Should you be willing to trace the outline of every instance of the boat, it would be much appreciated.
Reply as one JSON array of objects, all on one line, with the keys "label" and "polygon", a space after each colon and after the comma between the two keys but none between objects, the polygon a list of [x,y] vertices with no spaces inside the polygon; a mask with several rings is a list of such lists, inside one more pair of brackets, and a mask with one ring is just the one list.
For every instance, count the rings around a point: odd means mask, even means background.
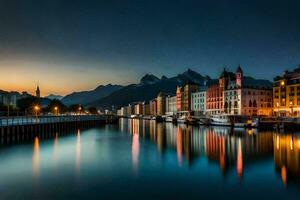
[{"label": "boat", "polygon": [[211,120],[210,123],[211,125],[222,126],[240,127],[241,128],[247,127],[251,127],[254,125],[252,120],[249,117],[241,115],[228,115],[222,114],[224,115],[214,115],[209,119]]},{"label": "boat", "polygon": [[197,119],[197,123],[200,125],[210,125],[210,118],[206,117],[198,117]]},{"label": "boat", "polygon": [[216,126],[232,126],[234,125],[229,116],[227,115],[214,115],[210,117],[210,124]]},{"label": "boat", "polygon": [[184,115],[177,118],[177,123],[183,123],[183,124],[187,123],[187,117]]},{"label": "boat", "polygon": [[171,116],[166,116],[165,118],[165,122],[173,122],[174,120],[175,119]]},{"label": "boat", "polygon": [[190,117],[185,118],[187,119],[187,124],[191,125],[195,125],[198,124],[198,120],[195,118],[190,116]]}]

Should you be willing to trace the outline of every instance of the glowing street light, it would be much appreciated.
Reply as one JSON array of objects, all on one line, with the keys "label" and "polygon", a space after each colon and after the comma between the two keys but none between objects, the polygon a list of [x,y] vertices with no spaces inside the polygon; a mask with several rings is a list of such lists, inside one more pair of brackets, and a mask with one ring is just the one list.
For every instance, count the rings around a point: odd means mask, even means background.
[{"label": "glowing street light", "polygon": [[81,114],[82,107],[81,106],[80,104],[78,110],[79,110],[79,114]]},{"label": "glowing street light", "polygon": [[40,109],[40,108],[37,104],[36,106],[35,104],[34,109],[36,116],[37,119],[38,112]]},{"label": "glowing street light", "polygon": [[57,116],[58,114],[58,107],[56,106],[54,107],[55,113]]}]

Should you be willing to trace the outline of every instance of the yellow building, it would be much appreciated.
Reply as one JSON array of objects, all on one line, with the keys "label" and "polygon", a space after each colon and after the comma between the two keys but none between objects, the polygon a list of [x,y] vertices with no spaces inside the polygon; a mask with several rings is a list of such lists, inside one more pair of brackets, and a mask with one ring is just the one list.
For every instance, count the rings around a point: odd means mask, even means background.
[{"label": "yellow building", "polygon": [[286,70],[282,76],[278,76],[274,79],[273,92],[273,110],[275,115],[280,116],[288,116],[299,117],[300,115],[300,67],[291,72],[287,71]]},{"label": "yellow building", "polygon": [[159,92],[159,93],[156,99],[157,101],[157,115],[160,115],[161,116],[165,114],[166,110],[166,96],[163,92]]}]

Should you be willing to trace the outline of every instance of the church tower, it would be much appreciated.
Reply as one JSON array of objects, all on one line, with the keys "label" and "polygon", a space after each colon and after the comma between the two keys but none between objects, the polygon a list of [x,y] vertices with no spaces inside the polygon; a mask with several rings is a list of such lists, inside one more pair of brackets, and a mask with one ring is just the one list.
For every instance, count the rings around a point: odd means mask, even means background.
[{"label": "church tower", "polygon": [[37,85],[36,93],[36,97],[39,98],[40,98],[40,92],[39,85]]},{"label": "church tower", "polygon": [[241,65],[239,65],[236,71],[236,84],[241,87],[242,87],[243,75],[243,71],[240,66]]}]

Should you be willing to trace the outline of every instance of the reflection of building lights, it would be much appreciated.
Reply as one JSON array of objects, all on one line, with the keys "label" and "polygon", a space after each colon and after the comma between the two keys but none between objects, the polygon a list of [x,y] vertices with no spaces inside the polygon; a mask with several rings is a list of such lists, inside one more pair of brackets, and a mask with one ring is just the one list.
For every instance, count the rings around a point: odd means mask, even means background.
[{"label": "reflection of building lights", "polygon": [[182,165],[182,154],[183,150],[182,141],[182,133],[180,127],[178,127],[177,130],[176,140],[177,154],[178,163],[181,168]]},{"label": "reflection of building lights", "polygon": [[77,134],[76,149],[76,170],[78,174],[80,170],[80,166],[81,152],[81,138],[80,129],[77,130]]},{"label": "reflection of building lights", "polygon": [[133,133],[132,144],[132,161],[135,172],[137,172],[138,168],[139,160],[139,149],[140,151],[139,142],[139,134],[137,133]]},{"label": "reflection of building lights", "polygon": [[287,173],[286,168],[284,165],[281,169],[281,178],[284,185],[286,186],[287,180]]},{"label": "reflection of building lights", "polygon": [[243,171],[243,162],[242,147],[242,143],[240,138],[238,141],[238,148],[237,163],[237,172],[239,177],[242,177]]},{"label": "reflection of building lights", "polygon": [[297,140],[298,149],[300,149],[300,139]]},{"label": "reflection of building lights", "polygon": [[39,138],[37,137],[34,138],[33,151],[32,167],[34,177],[37,178],[39,174],[39,164],[40,160],[39,153]]},{"label": "reflection of building lights", "polygon": [[278,150],[279,148],[279,136],[277,134],[276,139],[276,146]]},{"label": "reflection of building lights", "polygon": [[291,138],[290,143],[290,149],[293,150],[293,140]]}]

